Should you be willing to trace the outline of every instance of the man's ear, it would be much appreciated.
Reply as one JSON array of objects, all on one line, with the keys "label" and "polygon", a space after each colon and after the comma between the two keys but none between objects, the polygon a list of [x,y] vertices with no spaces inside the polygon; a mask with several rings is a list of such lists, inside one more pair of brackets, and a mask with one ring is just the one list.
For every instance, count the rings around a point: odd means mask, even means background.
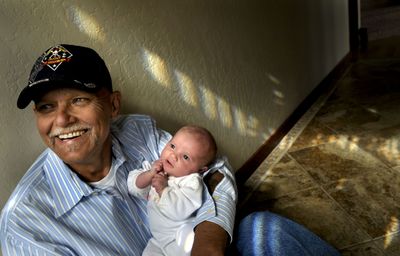
[{"label": "man's ear", "polygon": [[121,93],[118,91],[114,91],[111,95],[111,111],[112,117],[116,117],[119,113],[121,105]]}]

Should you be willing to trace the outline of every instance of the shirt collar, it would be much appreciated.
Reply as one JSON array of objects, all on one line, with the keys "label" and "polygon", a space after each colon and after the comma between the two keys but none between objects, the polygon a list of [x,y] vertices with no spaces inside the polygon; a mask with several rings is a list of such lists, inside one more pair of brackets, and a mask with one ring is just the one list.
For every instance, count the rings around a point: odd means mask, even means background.
[{"label": "shirt collar", "polygon": [[79,178],[78,175],[69,168],[53,151],[49,150],[49,153],[44,168],[50,188],[54,202],[55,208],[55,216],[59,217],[68,211],[76,205],[80,201],[83,196],[87,196],[93,192],[93,189]]},{"label": "shirt collar", "polygon": [[[209,173],[213,173],[218,170],[223,169],[227,164],[226,157],[219,157],[210,164],[207,171],[203,173],[203,176],[205,176],[209,174]],[[220,170],[224,173],[225,173],[225,170]],[[230,167],[228,166],[227,166],[228,168]]]},{"label": "shirt collar", "polygon": [[[80,179],[77,174],[70,169],[54,152],[48,149],[49,153],[48,154],[46,163],[44,164],[44,168],[54,202],[54,213],[57,218],[63,215],[75,206],[84,196],[88,196],[95,191],[85,182]],[[112,149],[115,167],[118,172],[118,167],[124,163],[126,159],[117,140],[113,136],[112,141]]]},{"label": "shirt collar", "polygon": [[113,157],[115,161],[116,168],[117,168],[121,165],[126,161],[126,157],[121,147],[117,138],[113,135],[111,135],[112,137],[112,151]]}]

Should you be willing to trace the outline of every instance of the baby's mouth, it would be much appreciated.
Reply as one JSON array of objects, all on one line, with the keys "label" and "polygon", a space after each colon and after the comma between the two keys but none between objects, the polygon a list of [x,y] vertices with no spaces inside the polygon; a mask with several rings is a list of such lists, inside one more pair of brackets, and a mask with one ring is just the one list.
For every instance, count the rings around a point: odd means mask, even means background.
[{"label": "baby's mouth", "polygon": [[167,159],[165,159],[165,164],[166,162],[167,166],[171,168],[172,166],[173,168],[173,166],[169,160]]}]

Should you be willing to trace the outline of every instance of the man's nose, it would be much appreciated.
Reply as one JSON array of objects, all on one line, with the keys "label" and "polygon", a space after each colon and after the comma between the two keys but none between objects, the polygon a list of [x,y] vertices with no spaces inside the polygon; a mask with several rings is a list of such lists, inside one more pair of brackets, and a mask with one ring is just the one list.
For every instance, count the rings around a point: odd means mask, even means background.
[{"label": "man's nose", "polygon": [[55,122],[57,126],[62,127],[68,126],[70,124],[74,122],[75,122],[75,118],[72,114],[70,108],[66,105],[62,106],[59,106],[57,110],[56,115]]}]

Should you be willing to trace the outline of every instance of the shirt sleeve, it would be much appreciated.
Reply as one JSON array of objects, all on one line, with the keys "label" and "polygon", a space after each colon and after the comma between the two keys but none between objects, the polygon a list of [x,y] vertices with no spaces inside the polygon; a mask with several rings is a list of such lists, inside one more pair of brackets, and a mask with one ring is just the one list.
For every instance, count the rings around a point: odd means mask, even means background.
[{"label": "shirt sleeve", "polygon": [[237,200],[237,190],[235,178],[233,174],[232,169],[225,157],[222,157],[216,161],[204,175],[208,175],[217,171],[223,174],[224,178],[220,182],[215,189],[212,195],[205,188],[203,195],[203,205],[199,209],[196,216],[195,226],[204,221],[210,221],[220,226],[226,230],[230,236],[232,243]]},{"label": "shirt sleeve", "polygon": [[151,186],[148,186],[144,188],[140,188],[136,186],[136,180],[139,175],[144,171],[148,171],[151,167],[150,163],[147,161],[142,162],[143,169],[136,169],[129,172],[127,180],[127,185],[129,194],[142,198],[146,200],[148,199],[148,197],[150,190]]}]

